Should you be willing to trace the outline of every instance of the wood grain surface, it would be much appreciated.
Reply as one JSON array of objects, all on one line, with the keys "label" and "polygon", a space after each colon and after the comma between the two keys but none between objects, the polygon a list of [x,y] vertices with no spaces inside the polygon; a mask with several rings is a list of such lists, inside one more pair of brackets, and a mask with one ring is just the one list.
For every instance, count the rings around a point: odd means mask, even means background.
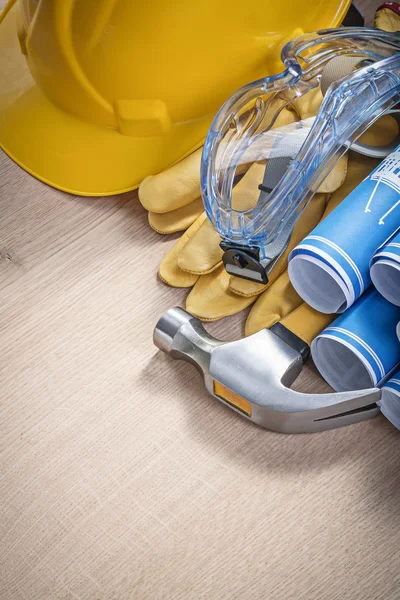
[{"label": "wood grain surface", "polygon": [[[400,598],[400,434],[382,417],[345,429],[310,435],[279,435],[255,427],[206,395],[196,370],[158,353],[152,344],[152,329],[163,311],[184,301],[185,291],[168,288],[155,277],[160,258],[175,241],[152,232],[135,192],[112,198],[86,199],[62,193],[34,179],[0,153],[0,342],[0,600],[395,600]],[[244,314],[208,326],[214,334],[231,338],[242,336]],[[309,366],[299,379],[298,389],[324,391],[328,388]]]},{"label": "wood grain surface", "polygon": [[[36,181],[1,153],[0,162],[1,341],[0,522],[0,596],[3,600],[60,598],[99,599],[288,599],[394,599],[399,597],[399,532],[400,434],[382,418],[340,430],[311,435],[284,436],[264,431],[245,421],[207,396],[196,371],[157,352],[151,341],[154,324],[164,310],[183,301],[185,292],[166,287],[154,276],[161,256],[174,242],[151,231],[135,193],[108,199],[84,199],[65,194]],[[243,332],[242,315],[209,327],[220,336],[237,337]],[[324,391],[323,383],[308,367],[300,380],[300,389]]]}]

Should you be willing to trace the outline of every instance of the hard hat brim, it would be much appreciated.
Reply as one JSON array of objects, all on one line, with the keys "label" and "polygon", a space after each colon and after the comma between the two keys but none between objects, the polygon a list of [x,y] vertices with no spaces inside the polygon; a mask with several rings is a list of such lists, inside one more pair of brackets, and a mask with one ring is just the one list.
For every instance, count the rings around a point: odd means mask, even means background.
[{"label": "hard hat brim", "polygon": [[[9,0],[6,9],[0,16],[0,147],[19,165],[34,176],[52,186],[74,194],[92,196],[112,195],[137,188],[144,178],[157,173],[177,162],[201,146],[218,107],[209,102],[203,105],[200,89],[198,107],[191,113],[176,113],[173,119],[166,104],[166,111],[157,127],[139,127],[149,116],[140,119],[135,110],[128,114],[126,127],[125,117],[107,120],[93,110],[92,105],[83,106],[82,97],[75,97],[71,84],[75,79],[63,79],[62,74],[51,72],[59,64],[28,52],[31,32],[25,31],[26,24],[20,12],[25,3],[19,2],[9,10],[15,0]],[[267,34],[249,38],[255,40],[257,52],[253,56],[254,65],[244,63],[238,74],[225,80],[215,79],[221,101],[250,78],[256,79],[280,68],[279,46],[304,31],[300,28],[291,29],[292,21],[286,24],[286,9],[278,8],[275,34]],[[309,30],[315,27],[339,24],[352,0],[320,0],[310,13],[306,11],[303,27]],[[105,99],[111,115],[115,108],[117,116],[122,116],[118,111],[126,100],[140,102],[144,98],[114,98],[115,89],[109,85]],[[27,52],[41,87],[34,82],[19,43],[16,24],[17,14],[22,25],[20,40],[23,51]],[[184,101],[183,88],[180,84],[174,92]],[[109,123],[119,123],[121,131],[108,125]],[[203,71],[208,75],[209,62],[205,61]],[[232,74],[236,69],[236,63],[231,61]],[[300,18],[297,10],[291,20]],[[97,100],[97,89],[90,84]],[[45,51],[52,56],[51,45]],[[261,59],[264,52],[270,59]],[[145,137],[144,132],[151,133],[152,137]],[[183,84],[187,78],[187,73],[182,78]],[[74,114],[86,115],[80,118]],[[321,13],[320,5],[325,7]]]},{"label": "hard hat brim", "polygon": [[[171,133],[163,137],[148,137],[136,138],[123,135],[116,129],[99,126],[77,118],[54,105],[42,92],[34,81],[19,46],[16,32],[14,8],[0,26],[0,148],[23,169],[47,184],[73,194],[88,196],[100,196],[117,194],[135,189],[147,175],[154,174],[179,160],[201,146],[211,120],[199,122],[194,135],[193,122],[187,136],[184,131],[186,124],[172,127]],[[197,144],[187,147],[188,139],[200,140]]]}]

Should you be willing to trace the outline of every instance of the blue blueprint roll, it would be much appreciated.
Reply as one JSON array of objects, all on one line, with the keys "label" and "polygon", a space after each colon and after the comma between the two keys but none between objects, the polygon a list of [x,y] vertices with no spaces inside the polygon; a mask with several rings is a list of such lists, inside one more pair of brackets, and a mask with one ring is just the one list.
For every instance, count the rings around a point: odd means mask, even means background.
[{"label": "blue blueprint roll", "polygon": [[400,320],[400,308],[387,301],[372,286],[347,312],[341,315],[328,327],[313,340],[311,347],[312,356],[317,368],[325,380],[337,391],[357,390],[382,385],[400,365],[400,345],[396,332],[396,327]]},{"label": "blue blueprint roll", "polygon": [[400,430],[400,371],[399,369],[384,386],[382,389],[382,398],[380,404],[382,412],[391,423]]},{"label": "blue blueprint roll", "polygon": [[340,205],[321,222],[291,253],[289,259],[289,275],[292,283],[299,295],[310,305],[321,312],[328,313],[341,313],[348,309],[362,294],[369,286],[371,282],[369,266],[371,258],[377,249],[393,236],[400,227],[400,146],[390,155],[360,184],[342,201]]},{"label": "blue blueprint roll", "polygon": [[370,265],[370,273],[373,284],[384,297],[391,302],[399,306],[400,304],[400,231],[388,241],[384,246],[377,250],[372,259]]}]

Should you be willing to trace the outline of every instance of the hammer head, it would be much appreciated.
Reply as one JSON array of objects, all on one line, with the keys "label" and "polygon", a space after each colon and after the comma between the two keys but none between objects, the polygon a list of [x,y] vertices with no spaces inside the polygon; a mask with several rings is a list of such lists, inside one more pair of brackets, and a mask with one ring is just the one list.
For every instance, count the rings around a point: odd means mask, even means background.
[{"label": "hammer head", "polygon": [[156,346],[174,358],[190,362],[202,373],[206,387],[211,394],[247,418],[266,428],[282,432],[295,432],[318,431],[349,424],[370,418],[379,412],[376,402],[380,400],[380,390],[376,389],[328,394],[302,394],[289,388],[301,371],[304,361],[300,353],[270,330],[264,329],[251,336],[232,342],[223,342],[214,338],[207,333],[199,320],[180,308],[173,308],[163,315],[156,326],[153,339]]}]

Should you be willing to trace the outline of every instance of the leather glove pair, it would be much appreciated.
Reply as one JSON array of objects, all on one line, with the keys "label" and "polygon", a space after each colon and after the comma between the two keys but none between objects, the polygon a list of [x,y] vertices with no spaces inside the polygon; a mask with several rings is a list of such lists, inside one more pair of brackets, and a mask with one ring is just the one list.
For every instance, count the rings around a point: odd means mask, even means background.
[{"label": "leather glove pair", "polygon": [[[274,281],[285,269],[289,252],[297,244],[317,225],[324,212],[331,193],[341,186],[346,176],[347,157],[343,158],[329,175],[296,224],[288,247],[276,264],[269,277],[269,283],[264,285],[231,276],[226,272],[222,263],[222,251],[219,246],[220,238],[208,220],[202,208],[199,180],[201,151],[197,151],[180,163],[161,173],[145,179],[139,190],[139,197],[144,207],[148,209],[150,226],[162,233],[172,233],[189,227],[164,258],[159,269],[159,277],[169,285],[177,287],[193,287],[187,298],[186,309],[203,320],[211,321],[239,312],[254,302],[258,296],[271,286]],[[233,196],[234,206],[243,210],[255,204],[257,186],[252,183],[262,180],[265,164],[261,162],[251,166],[234,189]],[[277,128],[317,114],[322,97],[318,89],[297,101],[289,109],[283,108],[276,123]],[[284,100],[276,100],[269,110],[275,111]]]}]

